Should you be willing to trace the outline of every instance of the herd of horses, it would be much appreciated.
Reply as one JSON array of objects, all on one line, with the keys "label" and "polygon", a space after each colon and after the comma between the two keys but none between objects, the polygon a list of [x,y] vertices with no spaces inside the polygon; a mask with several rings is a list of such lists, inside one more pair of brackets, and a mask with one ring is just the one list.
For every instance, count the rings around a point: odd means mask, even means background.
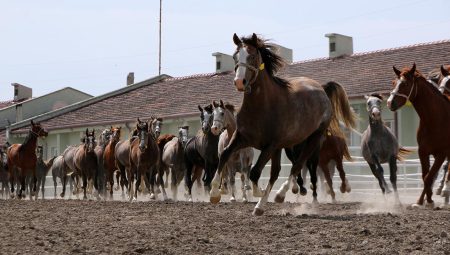
[{"label": "herd of horses", "polygon": [[[136,126],[129,139],[121,140],[121,127],[113,127],[103,130],[97,143],[95,132],[87,129],[79,145],[70,146],[59,156],[46,161],[42,160],[42,148],[37,147],[37,139],[49,134],[40,124],[31,121],[31,130],[23,143],[9,146],[1,151],[0,178],[4,186],[10,184],[11,196],[22,198],[28,184],[31,198],[37,195],[41,184],[43,197],[45,176],[52,171],[56,194],[57,177],[62,181],[61,197],[65,197],[66,183],[74,183],[73,193],[78,193],[82,189],[84,199],[90,194],[97,197],[112,198],[115,178],[117,183],[116,190],[121,188],[123,198],[127,193],[129,201],[137,199],[138,192],[147,190],[153,199],[161,192],[164,199],[168,199],[166,189],[170,180],[173,199],[177,200],[178,187],[184,178],[187,199],[192,201],[192,190],[195,180],[200,186],[202,181],[212,203],[219,203],[222,194],[231,193],[230,200],[236,201],[235,175],[240,172],[241,181],[242,201],[248,201],[247,192],[251,190],[254,197],[260,197],[252,214],[262,215],[269,196],[281,170],[281,155],[283,148],[292,165],[289,176],[276,193],[275,202],[283,202],[290,187],[293,193],[307,195],[302,168],[310,172],[313,201],[317,202],[317,169],[319,168],[327,184],[331,199],[335,201],[332,178],[336,166],[342,181],[340,192],[350,192],[351,188],[343,168],[343,159],[351,160],[341,127],[354,128],[356,119],[343,86],[332,81],[322,85],[312,79],[303,77],[284,79],[275,74],[285,63],[275,51],[275,46],[255,34],[240,38],[234,33],[233,40],[237,48],[233,56],[236,64],[234,86],[245,95],[238,112],[232,104],[215,101],[203,107],[199,105],[201,128],[194,137],[188,138],[189,126],[179,127],[178,135],[162,134],[162,118],[152,117],[147,121],[137,120]],[[386,106],[392,111],[397,111],[409,100],[421,119],[417,134],[418,152],[422,169],[423,189],[416,205],[422,206],[426,197],[426,206],[433,206],[432,187],[438,171],[445,160],[450,158],[450,66],[441,66],[439,70],[426,77],[419,72],[415,64],[410,68],[398,69],[393,67],[396,77]],[[361,150],[384,195],[391,192],[384,178],[383,162],[389,164],[390,178],[396,201],[400,203],[397,187],[397,160],[402,160],[410,151],[400,146],[394,134],[384,123],[381,117],[383,96],[375,93],[365,97],[369,124],[362,137]],[[270,159],[270,178],[264,190],[258,184],[263,168]],[[450,175],[447,175],[438,193],[450,197]],[[261,152],[253,166],[254,147]],[[430,155],[434,156],[434,162],[430,169]]]}]

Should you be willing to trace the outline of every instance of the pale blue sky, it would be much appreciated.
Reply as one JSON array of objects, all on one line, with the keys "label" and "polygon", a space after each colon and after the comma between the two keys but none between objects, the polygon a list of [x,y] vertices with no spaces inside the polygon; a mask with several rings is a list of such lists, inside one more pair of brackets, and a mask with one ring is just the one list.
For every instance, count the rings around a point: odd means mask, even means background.
[{"label": "pale blue sky", "polygon": [[[179,76],[214,72],[215,62],[211,54],[218,51],[230,54],[235,49],[231,39],[234,32],[244,36],[254,32],[294,50],[294,61],[328,56],[326,33],[340,33],[354,37],[354,52],[362,52],[446,39],[450,39],[448,29],[450,25],[449,2],[442,0],[407,0],[396,1],[388,0],[366,1],[305,1],[255,0],[249,1],[163,0],[163,42],[162,73]],[[12,99],[13,93],[11,83],[18,82],[33,88],[33,96],[39,96],[64,87],[69,86],[94,95],[98,95],[125,86],[127,72],[134,71],[137,82],[158,74],[158,30],[159,0],[135,0],[131,1],[115,0],[74,0],[70,1],[56,0],[0,0],[0,101]]]}]

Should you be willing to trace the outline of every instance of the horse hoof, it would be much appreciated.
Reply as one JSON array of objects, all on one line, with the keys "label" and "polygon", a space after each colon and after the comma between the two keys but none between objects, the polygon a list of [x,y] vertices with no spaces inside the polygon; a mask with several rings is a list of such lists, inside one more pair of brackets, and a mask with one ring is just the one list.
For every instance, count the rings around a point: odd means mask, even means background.
[{"label": "horse hoof", "polygon": [[336,204],[337,202],[338,201],[334,198],[332,198],[332,204]]},{"label": "horse hoof", "polygon": [[251,190],[251,189],[250,185],[244,185],[244,189],[247,190]]},{"label": "horse hoof", "polygon": [[278,203],[283,203],[285,199],[285,197],[279,194],[277,194],[274,199],[275,202]]},{"label": "horse hoof", "polygon": [[235,197],[231,197],[230,200],[230,202],[235,203],[233,202],[237,202],[236,201]]},{"label": "horse hoof", "polygon": [[300,195],[305,196],[307,195],[307,189],[303,187],[300,187]]},{"label": "horse hoof", "polygon": [[441,195],[442,189],[441,187],[436,190],[436,195]]},{"label": "horse hoof", "polygon": [[442,190],[440,193],[441,196],[444,197],[449,197],[450,195],[450,190]]},{"label": "horse hoof", "polygon": [[340,186],[340,191],[341,193],[345,193],[346,191],[346,187],[344,186]]},{"label": "horse hoof", "polygon": [[411,208],[416,209],[418,209],[422,207],[422,205],[417,203],[415,203],[411,205]]},{"label": "horse hoof", "polygon": [[243,198],[243,203],[247,203],[248,202],[247,198]]},{"label": "horse hoof", "polygon": [[150,194],[150,199],[154,200],[156,197],[154,193]]},{"label": "horse hoof", "polygon": [[227,195],[228,194],[228,190],[226,189],[220,189],[220,193],[223,195]]},{"label": "horse hoof", "polygon": [[211,196],[210,198],[210,202],[214,204],[216,204],[220,202],[221,198],[220,194],[217,196],[213,196],[215,197]]},{"label": "horse hoof", "polygon": [[428,203],[430,202],[426,202],[425,207],[425,208],[430,209],[434,209],[434,202]]},{"label": "horse hoof", "polygon": [[65,194],[66,193],[61,193],[60,196],[62,198],[64,198]]},{"label": "horse hoof", "polygon": [[347,184],[345,191],[348,193],[352,192],[351,191],[351,187],[348,185]]},{"label": "horse hoof", "polygon": [[261,208],[259,208],[255,207],[253,213],[251,213],[255,216],[262,216],[264,214],[264,210]]}]

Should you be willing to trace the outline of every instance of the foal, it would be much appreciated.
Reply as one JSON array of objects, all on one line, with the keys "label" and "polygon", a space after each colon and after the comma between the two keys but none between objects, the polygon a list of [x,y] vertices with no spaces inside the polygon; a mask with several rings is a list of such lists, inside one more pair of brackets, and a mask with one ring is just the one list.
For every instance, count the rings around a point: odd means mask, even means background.
[{"label": "foal", "polygon": [[383,194],[391,192],[384,178],[382,164],[388,162],[390,169],[390,180],[394,190],[396,202],[399,203],[399,198],[397,190],[397,159],[401,160],[411,151],[400,147],[395,136],[389,128],[385,126],[381,116],[381,105],[383,98],[381,95],[375,93],[365,97],[367,101],[367,109],[369,116],[369,125],[363,134],[361,144],[362,155],[369,165],[373,175],[377,178]]},{"label": "foal", "polygon": [[49,171],[53,164],[55,157],[52,158],[46,162],[43,159],[43,148],[42,146],[38,146],[36,151],[37,157],[36,169],[37,185],[37,194],[38,194],[41,187],[42,192],[42,199],[44,199],[45,187],[45,183],[46,177]]}]

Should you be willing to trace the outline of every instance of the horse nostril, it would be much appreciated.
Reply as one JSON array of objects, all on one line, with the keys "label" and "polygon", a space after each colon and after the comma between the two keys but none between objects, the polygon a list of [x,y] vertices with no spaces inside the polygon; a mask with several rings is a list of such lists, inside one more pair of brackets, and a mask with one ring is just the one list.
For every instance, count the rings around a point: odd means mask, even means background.
[{"label": "horse nostril", "polygon": [[247,85],[247,80],[245,79],[243,79],[243,84],[246,85]]}]

